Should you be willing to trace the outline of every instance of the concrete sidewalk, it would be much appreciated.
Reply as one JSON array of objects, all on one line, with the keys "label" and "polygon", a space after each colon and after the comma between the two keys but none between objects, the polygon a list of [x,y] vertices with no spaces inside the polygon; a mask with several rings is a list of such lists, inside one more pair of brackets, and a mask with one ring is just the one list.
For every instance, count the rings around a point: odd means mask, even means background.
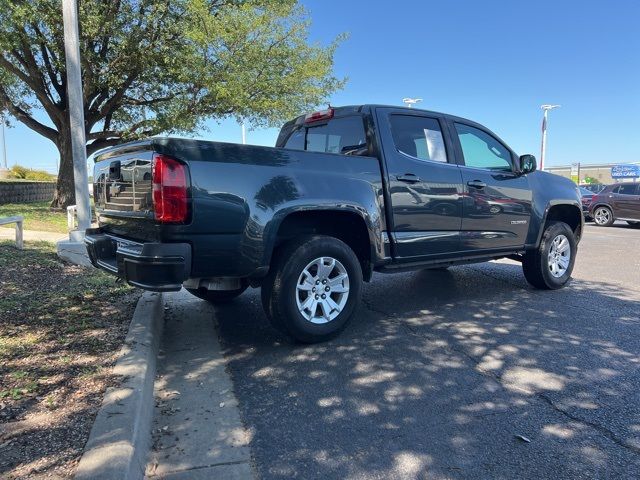
[{"label": "concrete sidewalk", "polygon": [[[61,240],[68,238],[68,233],[49,232],[28,230],[23,230],[23,239],[26,241],[45,241],[55,243]],[[15,240],[15,228],[11,227],[11,228],[0,227],[0,240]]]},{"label": "concrete sidewalk", "polygon": [[158,375],[155,385],[156,406],[152,432],[153,446],[146,472],[147,478],[178,479],[214,479],[243,480],[253,478],[249,445],[251,437],[242,424],[231,380],[225,369],[226,363],[221,351],[214,325],[214,310],[210,304],[192,296],[184,290],[174,294],[165,294],[165,300],[168,307],[158,366]]}]

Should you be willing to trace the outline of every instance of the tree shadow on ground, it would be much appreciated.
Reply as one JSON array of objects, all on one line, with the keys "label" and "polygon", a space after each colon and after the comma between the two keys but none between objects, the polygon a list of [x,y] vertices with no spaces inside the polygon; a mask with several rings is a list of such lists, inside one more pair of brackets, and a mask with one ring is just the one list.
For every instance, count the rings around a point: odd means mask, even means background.
[{"label": "tree shadow on ground", "polygon": [[519,265],[492,263],[479,266],[459,267],[446,272],[427,271],[393,276],[377,276],[365,289],[363,309],[350,327],[334,341],[312,346],[293,345],[267,325],[256,292],[245,295],[232,304],[215,308],[219,331],[245,423],[253,435],[251,449],[261,478],[550,478],[632,478],[640,476],[639,348],[640,316],[636,292],[623,290],[617,285],[576,281],[561,291],[543,292],[530,289],[522,278]]}]

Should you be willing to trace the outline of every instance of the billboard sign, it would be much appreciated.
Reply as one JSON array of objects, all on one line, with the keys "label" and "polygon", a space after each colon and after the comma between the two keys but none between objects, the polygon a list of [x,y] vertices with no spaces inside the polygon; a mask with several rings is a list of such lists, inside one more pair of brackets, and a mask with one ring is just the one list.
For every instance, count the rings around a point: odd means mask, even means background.
[{"label": "billboard sign", "polygon": [[629,178],[636,178],[640,177],[640,165],[626,164],[622,164],[620,165],[616,165],[611,168],[611,174],[612,178],[616,179]]},{"label": "billboard sign", "polygon": [[575,182],[576,184],[579,183],[580,171],[580,163],[572,163],[570,173],[571,180]]}]

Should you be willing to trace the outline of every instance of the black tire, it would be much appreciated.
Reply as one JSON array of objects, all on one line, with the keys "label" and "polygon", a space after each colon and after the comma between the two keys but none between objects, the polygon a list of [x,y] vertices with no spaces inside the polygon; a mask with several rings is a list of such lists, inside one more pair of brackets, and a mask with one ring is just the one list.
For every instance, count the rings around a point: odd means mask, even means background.
[{"label": "black tire", "polygon": [[[612,211],[610,207],[604,206],[598,206],[593,211],[593,215],[595,226],[608,227],[614,223],[615,219]],[[597,215],[602,212],[602,216]],[[606,217],[605,221],[601,220]]]},{"label": "black tire", "polygon": [[213,304],[226,303],[234,299],[243,293],[248,288],[247,284],[239,289],[233,290],[210,290],[203,288],[194,289],[190,288],[185,288],[189,293],[199,298],[207,301]]},{"label": "black tire", "polygon": [[[304,236],[279,248],[274,254],[270,270],[262,285],[261,295],[263,307],[268,318],[275,328],[296,340],[303,343],[316,343],[328,340],[338,335],[354,315],[360,303],[363,279],[360,262],[350,247],[338,239],[326,236]],[[339,262],[348,275],[349,289],[343,309],[334,318],[324,323],[315,323],[304,317],[298,307],[298,278],[311,262],[322,257],[331,257]],[[320,304],[317,308],[322,311]]]},{"label": "black tire", "polygon": [[[573,232],[569,226],[563,222],[551,222],[547,224],[539,246],[536,250],[528,251],[525,255],[522,263],[524,275],[527,281],[534,287],[540,289],[557,289],[561,288],[570,280],[577,252],[577,243]],[[569,263],[563,275],[559,277],[555,277],[550,270],[549,255],[553,242],[559,235],[564,235],[567,239],[569,243],[570,255]]]}]

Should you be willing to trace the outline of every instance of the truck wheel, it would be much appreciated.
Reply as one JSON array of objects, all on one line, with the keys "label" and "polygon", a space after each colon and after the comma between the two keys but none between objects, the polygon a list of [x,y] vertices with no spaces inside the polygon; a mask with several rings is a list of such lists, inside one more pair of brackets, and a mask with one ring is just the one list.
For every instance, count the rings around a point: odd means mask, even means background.
[{"label": "truck wheel", "polygon": [[244,286],[239,289],[233,290],[210,290],[203,288],[194,289],[190,288],[185,288],[188,292],[197,297],[207,301],[213,304],[229,302],[243,293],[248,287]]},{"label": "truck wheel", "polygon": [[607,227],[612,225],[615,219],[612,212],[610,208],[604,206],[600,206],[595,209],[594,214],[594,221],[597,226],[603,226]]},{"label": "truck wheel", "polygon": [[263,282],[261,294],[263,306],[267,316],[275,328],[303,343],[316,343],[330,339],[342,331],[353,316],[360,302],[363,279],[360,262],[350,247],[336,238],[325,236],[305,236],[284,246],[276,252],[268,275]]},{"label": "truck wheel", "polygon": [[572,230],[565,222],[550,222],[544,231],[539,248],[526,253],[522,263],[524,275],[527,281],[536,288],[543,289],[557,289],[563,287],[571,277],[577,251],[577,244]]}]

